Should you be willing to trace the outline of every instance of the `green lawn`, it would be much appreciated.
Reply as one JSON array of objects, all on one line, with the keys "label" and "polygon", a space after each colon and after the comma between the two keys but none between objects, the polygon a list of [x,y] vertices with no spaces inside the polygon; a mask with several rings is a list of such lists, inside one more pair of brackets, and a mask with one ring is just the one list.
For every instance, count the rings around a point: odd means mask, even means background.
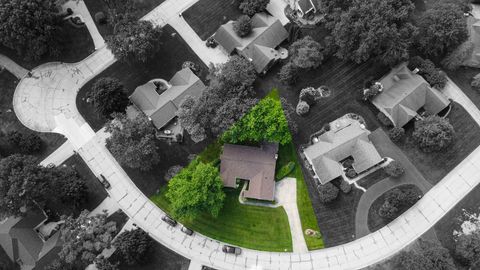
[{"label": "green lawn", "polygon": [[[240,190],[225,189],[226,196],[224,205],[218,217],[214,218],[207,214],[203,214],[191,222],[182,222],[188,227],[199,233],[220,241],[243,247],[257,250],[274,251],[292,251],[292,246],[290,230],[287,216],[283,207],[273,208],[243,205],[239,203],[238,198]],[[159,193],[150,199],[166,212],[169,212],[169,204],[165,196],[168,188],[164,186]]]}]

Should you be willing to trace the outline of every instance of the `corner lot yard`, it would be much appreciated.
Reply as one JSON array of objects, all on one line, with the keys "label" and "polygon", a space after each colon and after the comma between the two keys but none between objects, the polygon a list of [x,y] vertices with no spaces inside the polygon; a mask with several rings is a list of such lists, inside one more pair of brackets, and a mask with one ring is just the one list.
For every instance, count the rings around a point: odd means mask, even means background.
[{"label": "corner lot yard", "polygon": [[190,48],[182,38],[177,34],[173,28],[167,25],[163,28],[164,30],[159,52],[155,55],[146,63],[137,63],[129,64],[118,61],[84,85],[80,90],[77,96],[76,104],[78,109],[81,114],[94,130],[98,132],[108,120],[97,114],[91,104],[86,103],[86,97],[93,84],[98,78],[107,77],[113,77],[119,79],[124,85],[129,96],[134,91],[136,87],[156,78],[162,78],[168,81],[180,69],[184,61],[191,61],[197,64],[201,68],[200,79],[205,80],[208,69]]},{"label": "corner lot yard", "polygon": [[418,149],[411,135],[413,131],[413,123],[409,123],[406,127],[406,137],[402,142],[396,143],[399,147],[429,182],[433,185],[437,183],[475,149],[480,145],[480,128],[464,108],[459,104],[454,102],[452,110],[448,117],[455,130],[455,140],[452,146],[442,152],[425,153]]},{"label": "corner lot yard", "polygon": [[22,56],[17,55],[16,51],[0,45],[0,53],[6,55],[20,65],[27,69],[32,69],[44,63],[60,61],[60,62],[71,63],[77,62],[82,60],[94,52],[94,43],[86,26],[79,28],[74,27],[67,22],[64,22],[58,32],[57,36],[62,47],[60,54],[56,57],[47,55],[38,60],[29,61],[25,61]]},{"label": "corner lot yard", "polygon": [[18,150],[7,141],[4,135],[11,131],[17,131],[26,134],[34,133],[41,137],[43,144],[43,149],[35,155],[40,160],[46,157],[67,140],[61,135],[53,133],[41,133],[35,132],[25,127],[17,118],[13,110],[13,95],[18,81],[16,77],[7,71],[5,70],[0,73],[0,92],[2,93],[0,96],[0,155],[4,157],[16,153]]},{"label": "corner lot yard", "polygon": [[223,24],[231,20],[236,20],[242,13],[235,4],[236,0],[200,0],[182,14],[182,15],[188,23],[202,40],[205,40],[209,37],[214,34],[217,29]]},{"label": "corner lot yard", "polygon": [[[292,246],[290,230],[287,216],[283,207],[273,208],[257,206],[243,205],[238,202],[239,190],[225,189],[226,198],[222,209],[218,217],[214,218],[209,215],[205,214],[190,222],[184,222],[185,225],[195,231],[218,240],[243,247],[259,250],[274,251],[292,251]],[[168,188],[162,188],[160,193],[150,198],[160,207],[169,213],[169,204],[165,197]]]}]

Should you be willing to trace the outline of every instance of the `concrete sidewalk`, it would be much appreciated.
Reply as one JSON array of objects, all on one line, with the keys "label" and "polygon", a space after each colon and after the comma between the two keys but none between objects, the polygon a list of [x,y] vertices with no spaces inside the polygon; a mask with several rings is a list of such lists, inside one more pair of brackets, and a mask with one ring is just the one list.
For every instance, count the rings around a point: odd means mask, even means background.
[{"label": "concrete sidewalk", "polygon": [[0,66],[5,68],[6,69],[15,76],[19,79],[20,79],[26,76],[28,72],[28,70],[19,65],[15,62],[6,56],[2,54],[0,54]]}]

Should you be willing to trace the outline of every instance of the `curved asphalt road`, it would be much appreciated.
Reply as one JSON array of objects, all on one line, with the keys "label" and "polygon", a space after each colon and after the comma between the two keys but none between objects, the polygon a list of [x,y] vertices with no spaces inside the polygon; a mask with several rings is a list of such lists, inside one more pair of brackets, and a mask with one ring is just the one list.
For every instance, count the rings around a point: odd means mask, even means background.
[{"label": "curved asphalt road", "polygon": [[[102,48],[81,62],[74,64],[49,63],[34,69],[32,78],[23,78],[18,85],[14,97],[14,110],[21,122],[26,126],[36,131],[45,132],[55,132],[65,135],[87,164],[95,175],[103,174],[113,186],[108,193],[119,205],[122,210],[140,227],[146,231],[156,240],[177,253],[208,266],[224,270],[244,269],[359,269],[381,261],[393,255],[425,233],[480,182],[480,148],[478,148],[420,200],[417,204],[387,226],[373,233],[344,245],[300,254],[294,253],[263,252],[245,249],[240,256],[227,255],[221,252],[222,243],[199,234],[190,237],[180,232],[180,225],[173,229],[159,219],[165,213],[153,204],[133,183],[93,131],[78,112],[75,105],[76,94],[81,86],[116,60],[106,48]],[[184,8],[190,5],[187,1],[168,0],[151,12],[167,13],[171,16],[179,13],[171,13],[171,8]]]}]

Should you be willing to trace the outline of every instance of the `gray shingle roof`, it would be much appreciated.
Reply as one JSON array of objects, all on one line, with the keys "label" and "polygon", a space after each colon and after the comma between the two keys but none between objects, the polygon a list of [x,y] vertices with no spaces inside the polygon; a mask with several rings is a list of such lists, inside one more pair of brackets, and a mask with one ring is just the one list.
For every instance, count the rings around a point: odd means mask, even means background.
[{"label": "gray shingle roof", "polygon": [[199,97],[206,87],[200,79],[188,68],[184,68],[176,73],[168,83],[172,86],[159,95],[153,82],[149,82],[136,88],[130,97],[129,97],[133,104],[147,115],[158,129],[162,128],[164,126],[176,116],[176,113],[183,99],[188,95],[195,97]]},{"label": "gray shingle roof", "polygon": [[429,85],[421,75],[414,74],[410,71],[405,62],[394,69],[379,81],[385,86],[383,92],[376,96],[371,102],[392,121],[397,128],[403,126],[416,116],[416,112],[423,107],[429,114],[437,114],[449,105],[450,101],[440,92]]},{"label": "gray shingle roof", "polygon": [[233,31],[233,21],[228,22],[219,28],[214,35],[214,38],[229,54],[236,50],[237,53],[248,59],[252,59],[252,63],[253,63],[257,72],[262,72],[268,65],[272,61],[280,56],[275,48],[283,42],[288,37],[288,33],[278,19],[264,13],[257,13],[252,18],[252,32],[248,36],[241,38]]},{"label": "gray shingle roof", "polygon": [[368,137],[370,132],[361,126],[359,122],[355,120],[345,118],[341,118],[331,123],[331,130],[324,133],[318,138],[319,141],[304,149],[304,153],[307,159],[311,164],[320,182],[324,184],[342,175],[344,170],[339,162],[351,156],[354,160],[353,167],[357,173],[361,173],[379,163],[382,159]]}]

